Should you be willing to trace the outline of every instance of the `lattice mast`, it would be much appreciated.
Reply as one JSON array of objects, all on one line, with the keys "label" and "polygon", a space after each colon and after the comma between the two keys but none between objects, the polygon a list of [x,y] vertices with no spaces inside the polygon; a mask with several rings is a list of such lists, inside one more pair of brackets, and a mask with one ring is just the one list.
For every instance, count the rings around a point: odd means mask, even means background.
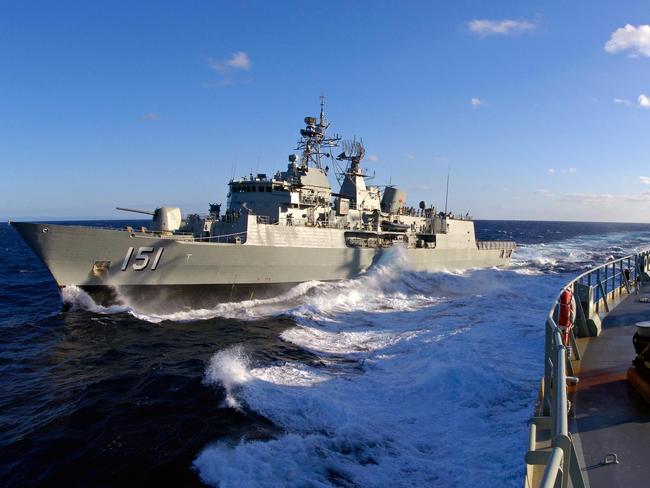
[{"label": "lattice mast", "polygon": [[320,100],[320,115],[318,119],[314,117],[305,117],[304,121],[307,126],[299,132],[302,136],[298,143],[297,150],[302,151],[300,166],[304,168],[311,166],[322,169],[322,157],[330,157],[330,153],[322,151],[323,149],[337,147],[341,137],[337,135],[328,138],[326,132],[330,124],[325,117],[324,112],[324,103],[325,97],[321,95]]}]

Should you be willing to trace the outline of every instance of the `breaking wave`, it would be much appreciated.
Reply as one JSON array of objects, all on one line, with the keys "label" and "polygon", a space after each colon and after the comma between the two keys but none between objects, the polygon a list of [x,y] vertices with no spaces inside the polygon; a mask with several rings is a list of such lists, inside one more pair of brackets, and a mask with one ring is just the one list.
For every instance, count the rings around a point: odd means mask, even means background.
[{"label": "breaking wave", "polygon": [[335,283],[307,282],[273,299],[214,304],[211,308],[178,311],[170,314],[145,314],[127,303],[101,308],[80,289],[65,289],[64,298],[74,306],[100,314],[127,313],[150,323],[196,321],[218,317],[254,320],[280,316],[291,318],[290,325],[279,333],[283,342],[306,352],[306,359],[279,359],[256,353],[254,345],[243,343],[216,351],[205,368],[204,385],[223,391],[223,401],[215,407],[266,418],[279,429],[265,438],[218,439],[198,453],[193,465],[203,482],[213,486],[409,486],[520,486],[527,435],[526,421],[530,416],[542,370],[543,324],[550,302],[561,285],[575,272],[610,255],[619,257],[632,251],[648,237],[609,234],[520,246],[510,268],[428,274],[408,272],[399,252],[355,279]]}]

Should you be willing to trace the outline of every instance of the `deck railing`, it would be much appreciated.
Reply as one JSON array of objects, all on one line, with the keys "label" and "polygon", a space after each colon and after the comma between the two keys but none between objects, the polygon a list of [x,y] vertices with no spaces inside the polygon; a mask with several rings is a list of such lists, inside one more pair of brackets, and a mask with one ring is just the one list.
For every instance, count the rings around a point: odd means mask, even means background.
[{"label": "deck railing", "polygon": [[[650,259],[650,250],[609,261],[580,275],[563,287],[548,314],[545,327],[545,369],[536,416],[530,421],[529,436],[529,447],[526,457],[527,469],[525,487],[539,487],[584,488],[585,484],[569,428],[569,417],[570,403],[568,399],[567,383],[577,384],[579,380],[573,373],[571,359],[580,360],[580,354],[574,334],[576,328],[583,335],[595,335],[594,329],[600,322],[599,314],[603,308],[608,313],[622,297],[635,291],[647,279]],[[560,297],[563,290],[571,290],[576,300],[575,328],[569,330],[569,344],[564,344],[561,330],[556,323],[560,308]],[[546,431],[550,445],[538,450],[537,430]],[[545,467],[541,480],[532,473],[535,465]]]}]

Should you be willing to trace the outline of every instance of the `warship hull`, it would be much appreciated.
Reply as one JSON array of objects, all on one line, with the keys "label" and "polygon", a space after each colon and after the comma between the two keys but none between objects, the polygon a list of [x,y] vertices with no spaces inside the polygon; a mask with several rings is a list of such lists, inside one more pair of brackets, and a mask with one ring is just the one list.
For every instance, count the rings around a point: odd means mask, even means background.
[{"label": "warship hull", "polygon": [[[12,222],[13,226],[48,269],[59,287],[77,286],[96,292],[106,289],[167,289],[178,295],[184,288],[196,290],[206,287],[219,291],[218,295],[235,298],[273,294],[301,282],[342,280],[358,276],[389,253],[396,253],[395,246],[388,248],[346,247],[341,233],[341,246],[330,243],[328,247],[316,247],[315,244],[336,238],[336,231],[331,229],[312,245],[291,245],[291,235],[287,234],[282,245],[259,244],[260,239],[240,244],[211,242],[167,236],[140,235],[126,230],[48,224]],[[504,249],[481,249],[477,246],[461,248],[403,248],[398,254],[405,268],[415,271],[434,271],[506,266],[512,252]]]}]

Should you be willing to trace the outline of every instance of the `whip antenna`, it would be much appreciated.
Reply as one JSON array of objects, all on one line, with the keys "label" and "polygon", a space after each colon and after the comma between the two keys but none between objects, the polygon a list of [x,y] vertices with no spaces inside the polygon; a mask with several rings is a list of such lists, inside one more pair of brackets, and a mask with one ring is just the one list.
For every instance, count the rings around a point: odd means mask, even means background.
[{"label": "whip antenna", "polygon": [[447,213],[447,207],[448,201],[449,187],[450,171],[448,167],[447,181],[446,184],[445,209],[445,216]]}]

